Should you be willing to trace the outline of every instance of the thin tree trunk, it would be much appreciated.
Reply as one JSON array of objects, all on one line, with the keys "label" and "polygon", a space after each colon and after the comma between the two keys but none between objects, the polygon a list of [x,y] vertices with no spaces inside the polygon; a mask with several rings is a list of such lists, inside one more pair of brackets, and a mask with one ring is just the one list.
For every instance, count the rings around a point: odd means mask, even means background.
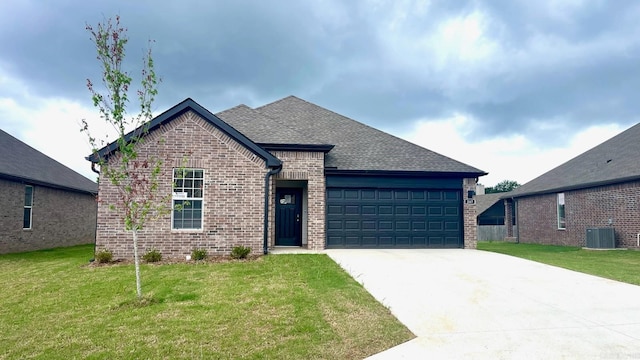
[{"label": "thin tree trunk", "polygon": [[136,286],[137,294],[138,298],[142,298],[142,296],[140,270],[138,251],[138,247],[137,243],[138,237],[137,229],[134,228],[132,231],[133,235],[134,258],[135,268],[136,282]]}]

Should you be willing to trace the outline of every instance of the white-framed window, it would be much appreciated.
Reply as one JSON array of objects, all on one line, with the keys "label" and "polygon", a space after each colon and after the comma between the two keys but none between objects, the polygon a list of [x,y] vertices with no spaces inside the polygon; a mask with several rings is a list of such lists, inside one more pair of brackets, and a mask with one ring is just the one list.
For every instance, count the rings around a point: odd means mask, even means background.
[{"label": "white-framed window", "polygon": [[172,229],[180,230],[184,229],[197,230],[202,229],[203,223],[203,201],[204,179],[204,169],[180,168],[176,168],[173,172],[173,183],[174,185],[172,197]]},{"label": "white-framed window", "polygon": [[32,229],[32,219],[33,197],[33,190],[34,190],[33,186],[25,185],[24,200],[24,206],[23,225],[23,229]]},{"label": "white-framed window", "polygon": [[566,229],[565,210],[565,198],[564,193],[558,193],[557,196],[557,211],[558,229]]}]

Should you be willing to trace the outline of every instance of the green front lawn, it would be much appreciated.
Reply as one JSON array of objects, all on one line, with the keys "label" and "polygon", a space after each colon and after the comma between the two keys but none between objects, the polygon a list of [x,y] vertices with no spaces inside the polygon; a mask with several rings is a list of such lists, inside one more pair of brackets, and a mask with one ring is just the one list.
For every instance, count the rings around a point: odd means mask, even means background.
[{"label": "green front lawn", "polygon": [[253,261],[243,262],[154,265],[142,265],[143,290],[149,303],[141,307],[135,300],[135,278],[133,265],[122,265],[91,267],[86,264],[92,256],[92,246],[75,247],[19,254],[0,255],[0,359],[40,358],[45,359],[111,359],[120,358],[151,359],[202,358],[231,359],[244,358],[267,359],[361,359],[411,339],[413,335],[367,292],[325,255],[272,255]]},{"label": "green front lawn", "polygon": [[539,262],[589,274],[633,284],[640,285],[640,251],[626,250],[588,250],[577,247],[530,244],[519,244],[503,242],[478,242],[478,249],[506,254]]}]

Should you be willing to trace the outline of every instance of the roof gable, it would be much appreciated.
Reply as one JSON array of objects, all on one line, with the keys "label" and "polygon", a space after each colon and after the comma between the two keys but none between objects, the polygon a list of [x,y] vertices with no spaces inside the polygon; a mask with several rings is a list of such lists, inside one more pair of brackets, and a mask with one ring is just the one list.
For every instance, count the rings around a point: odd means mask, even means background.
[{"label": "roof gable", "polygon": [[[146,126],[148,131],[151,131],[189,111],[193,111],[199,116],[218,128],[225,133],[240,143],[248,149],[265,160],[267,167],[279,166],[282,162],[252,141],[246,136],[227,123],[225,122],[190,98],[188,98],[151,120]],[[100,157],[107,157],[116,150],[118,146],[116,142],[113,142],[99,150],[97,154],[92,154],[86,158],[93,162],[97,162]],[[131,139],[134,135],[139,134],[143,127],[139,127],[126,135],[125,139]]]},{"label": "roof gable", "polygon": [[14,180],[57,188],[76,191],[92,193],[93,194],[97,193],[97,184],[84,176],[78,173],[5,132],[6,131],[0,130],[0,173],[0,177],[6,178]]},{"label": "roof gable", "polygon": [[323,142],[336,146],[326,155],[326,166],[337,170],[358,171],[388,171],[446,173],[469,176],[479,176],[487,174],[480,170],[374,128],[293,96],[290,96],[255,109],[260,113],[270,118],[275,119],[285,127],[294,129],[304,134],[311,134]]},{"label": "roof gable", "polygon": [[508,193],[510,197],[516,197],[564,191],[610,184],[640,179],[640,123],[623,132],[549,171]]}]

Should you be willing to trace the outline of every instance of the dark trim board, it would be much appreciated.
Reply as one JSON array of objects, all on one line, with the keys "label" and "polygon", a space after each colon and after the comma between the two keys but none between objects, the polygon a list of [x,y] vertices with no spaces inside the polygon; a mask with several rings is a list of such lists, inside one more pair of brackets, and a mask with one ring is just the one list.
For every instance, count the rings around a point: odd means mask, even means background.
[{"label": "dark trim board", "polygon": [[326,188],[391,188],[414,189],[462,189],[462,178],[444,178],[422,177],[399,177],[377,176],[331,175],[326,175]]}]

